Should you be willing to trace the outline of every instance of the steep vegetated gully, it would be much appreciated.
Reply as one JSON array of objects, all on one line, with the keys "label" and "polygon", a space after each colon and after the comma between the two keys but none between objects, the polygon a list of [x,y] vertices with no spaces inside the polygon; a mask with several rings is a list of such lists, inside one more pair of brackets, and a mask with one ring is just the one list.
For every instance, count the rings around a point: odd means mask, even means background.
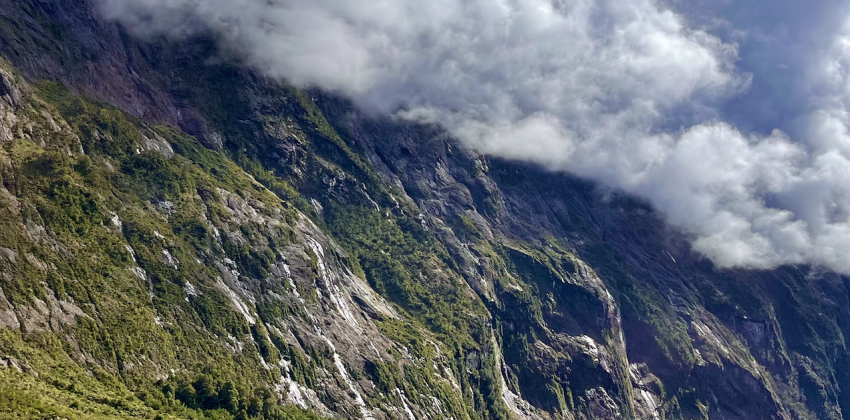
[{"label": "steep vegetated gully", "polygon": [[644,203],[578,180],[468,151],[438,129],[363,116],[347,102],[326,94],[287,87],[243,69],[203,37],[182,43],[135,40],[118,26],[100,21],[84,0],[0,0],[0,357],[0,416],[11,418],[299,418],[405,419],[841,419],[850,409],[850,368],[845,338],[850,324],[847,278],[806,267],[788,267],[773,271],[721,271],[690,251],[685,237],[668,229]]}]

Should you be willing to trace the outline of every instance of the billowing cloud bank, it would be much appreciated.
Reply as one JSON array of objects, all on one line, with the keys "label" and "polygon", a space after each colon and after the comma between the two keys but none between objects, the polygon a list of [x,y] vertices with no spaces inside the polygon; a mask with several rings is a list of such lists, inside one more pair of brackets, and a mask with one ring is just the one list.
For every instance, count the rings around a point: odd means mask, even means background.
[{"label": "billowing cloud bank", "polygon": [[[179,37],[199,31],[211,31],[255,69],[293,83],[314,86],[344,94],[365,107],[411,119],[439,123],[465,143],[485,153],[534,162],[589,178],[646,198],[674,225],[694,234],[694,248],[724,267],[768,268],[783,264],[815,263],[850,274],[850,36],[842,8],[824,0],[791,17],[772,16],[786,25],[784,31],[769,22],[757,22],[749,29],[745,11],[728,11],[705,0],[699,9],[675,12],[651,0],[99,0],[106,16],[118,20],[140,34],[166,34]],[[796,36],[797,45],[781,38],[781,34],[805,33],[810,25],[811,38]],[[740,130],[751,110],[756,124]],[[819,27],[814,11],[832,20]],[[806,52],[795,62],[788,62],[797,50]],[[763,8],[782,7],[765,0]]]}]

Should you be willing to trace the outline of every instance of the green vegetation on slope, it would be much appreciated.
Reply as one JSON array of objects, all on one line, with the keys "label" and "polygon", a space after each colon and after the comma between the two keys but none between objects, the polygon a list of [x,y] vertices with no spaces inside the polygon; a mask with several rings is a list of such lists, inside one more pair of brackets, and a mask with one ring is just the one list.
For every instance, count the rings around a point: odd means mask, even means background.
[{"label": "green vegetation on slope", "polygon": [[[10,367],[0,370],[0,412],[34,418],[242,418],[305,419],[319,418],[300,409],[278,405],[267,384],[273,382],[273,373],[261,369],[257,353],[232,356],[214,343],[227,334],[239,337],[252,333],[222,295],[210,291],[188,301],[183,290],[190,280],[203,290],[218,273],[200,261],[204,252],[215,252],[207,219],[219,223],[230,215],[216,204],[219,189],[241,192],[282,210],[294,222],[296,211],[249,178],[235,163],[198,145],[195,139],[165,127],[151,129],[114,108],[71,95],[63,87],[47,82],[38,85],[38,94],[52,105],[33,97],[23,111],[32,124],[29,132],[3,144],[0,153],[3,186],[11,193],[0,199],[3,228],[0,235],[3,302],[18,308],[38,308],[23,316],[20,331],[1,329],[0,353],[9,358]],[[230,243],[229,254],[245,256],[236,262],[245,272],[266,270],[268,257]],[[147,149],[145,135],[177,149],[173,158]],[[173,208],[167,219],[150,204],[166,202]],[[38,310],[46,302],[65,309],[48,316]],[[165,379],[160,374],[162,365],[184,367]],[[272,246],[284,246],[291,233],[283,229]],[[167,253],[180,263],[172,266],[162,258]]]}]

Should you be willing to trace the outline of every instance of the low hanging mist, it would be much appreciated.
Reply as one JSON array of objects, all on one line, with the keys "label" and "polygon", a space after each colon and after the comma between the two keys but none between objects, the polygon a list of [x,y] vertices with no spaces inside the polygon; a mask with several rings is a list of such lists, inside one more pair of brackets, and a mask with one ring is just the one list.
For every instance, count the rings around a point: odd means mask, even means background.
[{"label": "low hanging mist", "polygon": [[266,74],[299,85],[322,88],[349,97],[362,107],[412,120],[439,123],[467,145],[487,154],[534,162],[609,185],[648,199],[673,225],[693,235],[693,248],[723,267],[769,268],[784,264],[816,264],[850,274],[850,34],[850,17],[842,2],[767,2],[763,5],[731,5],[721,0],[704,0],[685,5],[644,0],[140,0],[99,0],[101,12],[141,35],[183,37],[200,32],[214,32],[224,47],[238,53],[246,64]]}]

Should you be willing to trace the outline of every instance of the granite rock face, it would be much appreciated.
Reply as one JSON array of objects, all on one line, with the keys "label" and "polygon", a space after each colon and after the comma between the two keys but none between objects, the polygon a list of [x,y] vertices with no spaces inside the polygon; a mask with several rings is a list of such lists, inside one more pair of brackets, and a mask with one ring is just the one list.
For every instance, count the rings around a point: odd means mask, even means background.
[{"label": "granite rock face", "polygon": [[568,176],[466,150],[437,127],[406,124],[361,114],[347,101],[322,92],[307,92],[261,77],[219,57],[213,41],[200,38],[176,45],[166,40],[136,40],[119,27],[102,21],[86,1],[0,1],[0,181],[0,394],[16,404],[0,407],[37,417],[198,417],[421,419],[841,419],[850,408],[850,364],[845,339],[850,324],[848,278],[810,267],[786,267],[773,271],[722,271],[689,249],[687,238],[667,228],[644,202]]}]

